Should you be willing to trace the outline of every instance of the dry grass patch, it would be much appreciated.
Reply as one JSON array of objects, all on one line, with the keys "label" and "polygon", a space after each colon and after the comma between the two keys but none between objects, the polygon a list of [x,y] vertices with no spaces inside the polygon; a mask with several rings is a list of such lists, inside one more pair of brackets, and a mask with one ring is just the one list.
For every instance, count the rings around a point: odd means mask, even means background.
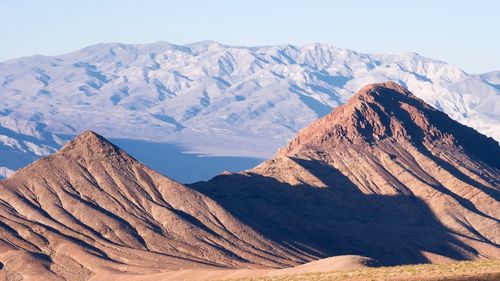
[{"label": "dry grass patch", "polygon": [[442,264],[427,264],[411,265],[388,267],[366,268],[361,269],[323,272],[301,274],[271,277],[265,277],[245,279],[238,279],[241,281],[300,281],[306,280],[311,281],[356,280],[420,280],[433,281],[444,280],[449,281],[453,280],[458,281],[473,280],[480,281],[491,281],[500,280],[500,260],[481,260],[479,261],[473,261],[457,262]]}]

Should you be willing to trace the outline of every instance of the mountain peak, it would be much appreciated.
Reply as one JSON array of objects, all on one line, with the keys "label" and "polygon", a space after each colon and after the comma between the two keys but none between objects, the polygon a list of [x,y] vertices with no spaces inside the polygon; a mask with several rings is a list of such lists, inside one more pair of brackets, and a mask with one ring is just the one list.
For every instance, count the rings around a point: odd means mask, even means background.
[{"label": "mountain peak", "polygon": [[412,93],[397,83],[392,81],[388,81],[386,82],[380,83],[376,83],[368,84],[358,91],[357,96],[368,95],[372,95],[376,93],[381,90],[386,91],[385,93],[388,94],[401,94],[401,95],[414,97]]},{"label": "mountain peak", "polygon": [[[51,274],[45,280],[82,280],[91,275],[102,272],[101,268],[110,268],[114,272],[143,273],[149,270],[156,272],[161,269],[169,270],[210,267],[282,267],[306,260],[292,252],[288,253],[284,247],[264,237],[238,220],[211,199],[144,166],[101,136],[91,131],[85,131],[67,144],[57,153],[35,162],[19,171],[7,179],[0,181],[0,246],[0,281],[6,270],[31,275],[34,271],[25,267],[35,268],[37,274]],[[74,262],[67,255],[84,257],[82,264]],[[59,270],[48,272],[52,267]]]},{"label": "mountain peak", "polygon": [[[346,103],[304,129],[275,157],[250,170],[239,173],[219,176],[207,183],[198,183],[198,188],[229,206],[244,221],[254,221],[262,233],[267,233],[284,241],[293,241],[299,245],[318,249],[322,253],[337,253],[341,244],[358,249],[341,248],[341,252],[353,252],[386,262],[398,254],[397,263],[412,256],[421,259],[423,252],[432,254],[424,257],[426,261],[438,261],[445,257],[454,259],[479,257],[496,250],[499,239],[498,230],[499,204],[500,148],[495,141],[453,120],[443,113],[433,108],[396,83],[388,82],[365,86]],[[311,235],[305,235],[303,230],[310,230]]]},{"label": "mountain peak", "polygon": [[103,139],[105,138],[95,132],[91,130],[85,130],[84,132],[80,133],[77,137],[77,139],[94,139],[92,140],[99,139]]},{"label": "mountain peak", "polygon": [[[500,165],[499,161],[494,159],[498,156],[498,143],[494,140],[483,135],[469,127],[462,125],[418,98],[406,89],[394,82],[386,82],[367,85],[360,90],[345,104],[336,108],[329,114],[313,123],[301,131],[296,138],[280,151],[280,154],[291,155],[308,150],[321,151],[326,151],[343,144],[355,144],[359,146],[373,146],[385,141],[405,143],[420,147],[429,145],[447,147],[451,149],[464,149],[495,168]],[[482,149],[478,149],[476,143],[483,143]]]},{"label": "mountain peak", "polygon": [[344,141],[358,143],[372,143],[390,137],[412,139],[410,130],[414,131],[414,125],[409,123],[418,122],[418,127],[423,127],[427,124],[424,111],[435,110],[416,97],[410,92],[395,82],[369,84],[360,90],[345,104],[336,108],[329,114],[313,123],[299,133],[298,137],[287,146],[284,150],[288,152],[295,151],[298,147],[306,144],[318,147]]},{"label": "mountain peak", "polygon": [[117,156],[123,156],[127,154],[102,136],[90,130],[86,130],[80,134],[75,138],[69,142],[60,150],[55,154],[67,156],[72,158],[95,159],[112,157]]}]

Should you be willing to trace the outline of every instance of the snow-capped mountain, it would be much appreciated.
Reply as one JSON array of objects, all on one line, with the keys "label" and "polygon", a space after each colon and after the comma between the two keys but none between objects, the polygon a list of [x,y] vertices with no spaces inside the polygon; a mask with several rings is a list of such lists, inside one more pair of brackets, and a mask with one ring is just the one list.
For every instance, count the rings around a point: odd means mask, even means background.
[{"label": "snow-capped mountain", "polygon": [[35,122],[19,119],[15,119],[8,116],[2,116],[0,113],[0,179],[9,176],[17,169],[21,168],[42,156],[46,156],[55,152],[56,148],[65,142],[55,135],[48,133],[43,130],[43,125]]},{"label": "snow-capped mountain", "polygon": [[[139,45],[109,43],[91,46],[66,55],[25,57],[0,63],[0,116],[14,120],[26,120],[39,125],[41,132],[53,134],[76,134],[86,129],[92,129],[110,138],[137,139],[158,142],[172,142],[180,144],[189,151],[211,155],[269,157],[300,129],[342,103],[365,84],[392,80],[405,86],[419,97],[456,120],[500,141],[500,72],[472,75],[444,62],[423,57],[415,53],[396,55],[366,54],[323,44],[311,44],[300,46],[287,45],[254,47],[228,46],[212,41],[182,45],[161,42]],[[14,147],[10,142],[1,139],[4,146]]]}]

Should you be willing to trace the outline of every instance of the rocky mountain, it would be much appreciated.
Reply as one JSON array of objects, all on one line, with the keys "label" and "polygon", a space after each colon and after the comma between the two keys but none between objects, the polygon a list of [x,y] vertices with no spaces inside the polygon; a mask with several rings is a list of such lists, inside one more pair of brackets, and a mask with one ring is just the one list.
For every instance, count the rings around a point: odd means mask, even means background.
[{"label": "rocky mountain", "polygon": [[[42,124],[42,133],[75,135],[89,128],[109,137],[115,138],[178,143],[185,150],[201,154],[266,158],[271,157],[275,150],[291,139],[298,130],[342,104],[365,84],[393,80],[405,86],[430,105],[446,113],[454,119],[500,141],[500,84],[497,72],[472,75],[444,62],[426,58],[414,53],[397,55],[366,54],[323,44],[311,44],[300,46],[287,45],[252,47],[228,46],[212,41],[183,45],[177,45],[164,42],[136,45],[114,43],[94,45],[72,53],[58,56],[37,56],[21,58],[0,63],[0,117]],[[15,171],[18,167],[12,165],[5,167]],[[7,142],[0,138],[0,142],[8,146]],[[59,148],[56,144],[52,150]]]},{"label": "rocky mountain", "polygon": [[283,268],[322,258],[335,257],[318,263],[337,268],[333,260],[386,265],[500,257],[500,147],[497,141],[455,121],[394,82],[366,85],[346,103],[304,129],[273,158],[250,170],[239,173],[225,173],[208,181],[185,186],[155,172],[100,136],[90,131],[84,132],[56,153],[37,161],[0,182],[0,277],[9,280],[90,280],[107,280],[117,277],[153,275],[176,278],[170,270],[185,270],[178,276],[194,276],[193,269],[209,270],[227,268]]},{"label": "rocky mountain", "polygon": [[284,247],[269,240],[242,223],[211,199],[149,169],[97,134],[87,131],[80,135],[55,154],[41,159],[0,182],[0,279],[16,280],[87,280],[94,275],[104,272],[134,274],[158,272],[175,269],[216,268],[262,268],[291,266],[315,258],[306,255],[295,249]]},{"label": "rocky mountain", "polygon": [[443,112],[437,110],[396,83],[390,82],[365,86],[346,103],[304,129],[273,158],[252,169],[239,173],[225,173],[207,182],[195,183],[193,187],[212,198],[245,223],[277,243],[299,248],[307,253],[323,257],[354,254],[372,258],[384,264],[393,264],[427,262],[440,262],[455,259],[500,258],[500,147],[497,141],[453,120]]}]

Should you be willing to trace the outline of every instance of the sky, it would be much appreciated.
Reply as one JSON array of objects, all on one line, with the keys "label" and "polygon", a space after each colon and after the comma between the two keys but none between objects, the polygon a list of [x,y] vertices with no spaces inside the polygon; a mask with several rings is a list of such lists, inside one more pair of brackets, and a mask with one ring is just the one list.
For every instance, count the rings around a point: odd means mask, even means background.
[{"label": "sky", "polygon": [[311,0],[295,1],[265,0],[241,1],[237,0],[173,1],[138,0],[66,0],[0,0],[0,61],[37,54],[52,55],[67,53],[93,44],[105,42],[144,43],[163,41],[179,44],[208,40],[213,40],[230,45],[254,46],[258,45],[323,43],[367,53],[401,54],[407,52],[416,52],[424,56],[442,60],[457,66],[470,73],[481,73],[500,69],[500,0],[476,0],[472,1],[458,0],[375,0],[327,1]]}]

